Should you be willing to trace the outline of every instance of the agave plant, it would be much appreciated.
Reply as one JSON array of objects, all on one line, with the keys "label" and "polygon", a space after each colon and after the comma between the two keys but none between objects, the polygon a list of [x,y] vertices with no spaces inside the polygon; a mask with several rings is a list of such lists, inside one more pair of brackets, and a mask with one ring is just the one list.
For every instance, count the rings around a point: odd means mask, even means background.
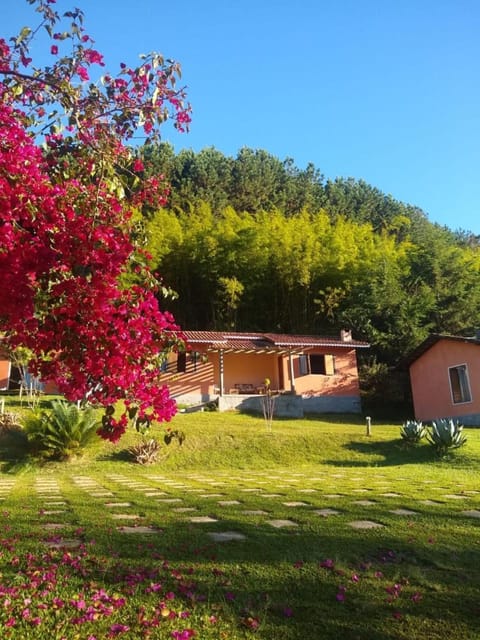
[{"label": "agave plant", "polygon": [[463,432],[463,426],[459,424],[459,422],[452,419],[439,419],[432,422],[431,428],[428,432],[427,437],[428,441],[432,444],[439,455],[444,456],[451,449],[455,449],[461,447],[466,443],[467,439]]},{"label": "agave plant", "polygon": [[101,423],[92,408],[82,409],[73,404],[58,400],[54,400],[51,404],[51,410],[32,411],[24,420],[24,426],[31,448],[33,452],[49,458],[66,460],[75,455],[79,455],[89,442],[95,439],[97,429]]},{"label": "agave plant", "polygon": [[409,420],[404,423],[400,429],[400,434],[402,438],[406,443],[411,444],[416,444],[422,440],[427,434],[427,429],[425,425],[420,421]]}]

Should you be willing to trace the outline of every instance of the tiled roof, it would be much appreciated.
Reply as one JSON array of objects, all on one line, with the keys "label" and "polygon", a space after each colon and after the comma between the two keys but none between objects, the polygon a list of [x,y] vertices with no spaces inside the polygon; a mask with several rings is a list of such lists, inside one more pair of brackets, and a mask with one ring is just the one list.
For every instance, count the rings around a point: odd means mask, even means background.
[{"label": "tiled roof", "polygon": [[355,348],[365,348],[371,346],[366,342],[350,340],[346,341],[337,338],[317,336],[264,333],[251,333],[204,331],[183,331],[188,343],[204,344],[207,348],[246,351],[265,351],[296,350],[309,347],[337,347],[350,349]]},{"label": "tiled roof", "polygon": [[408,354],[401,364],[403,366],[409,367],[410,365],[438,342],[442,340],[468,343],[476,346],[480,346],[480,340],[476,337],[466,337],[441,334],[430,334],[421,344]]}]

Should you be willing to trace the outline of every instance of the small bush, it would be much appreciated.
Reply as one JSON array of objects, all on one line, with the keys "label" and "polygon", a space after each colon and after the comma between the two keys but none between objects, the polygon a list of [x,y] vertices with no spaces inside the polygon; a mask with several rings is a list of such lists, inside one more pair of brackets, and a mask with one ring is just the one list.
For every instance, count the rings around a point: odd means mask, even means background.
[{"label": "small bush", "polygon": [[73,404],[58,400],[54,400],[51,404],[51,409],[33,411],[24,418],[24,427],[27,435],[30,448],[34,455],[60,460],[67,460],[76,455],[80,455],[87,444],[96,438],[96,431],[100,424],[94,411],[90,408],[82,409]]},{"label": "small bush", "polygon": [[467,439],[463,432],[463,426],[451,419],[438,419],[440,420],[433,421],[430,430],[428,431],[427,438],[435,449],[438,455],[442,456],[446,455],[449,450],[458,448],[462,446],[466,443]]},{"label": "small bush", "polygon": [[18,414],[11,412],[7,412],[0,414],[0,431],[2,432],[12,430],[18,430],[20,427],[20,422]]},{"label": "small bush", "polygon": [[156,463],[159,457],[161,448],[160,444],[156,439],[152,438],[149,439],[143,438],[142,441],[130,447],[128,451],[132,456],[136,463],[144,465]]},{"label": "small bush", "polygon": [[421,422],[407,420],[400,429],[400,434],[403,440],[408,444],[416,444],[420,442],[427,434],[427,429],[425,425]]}]

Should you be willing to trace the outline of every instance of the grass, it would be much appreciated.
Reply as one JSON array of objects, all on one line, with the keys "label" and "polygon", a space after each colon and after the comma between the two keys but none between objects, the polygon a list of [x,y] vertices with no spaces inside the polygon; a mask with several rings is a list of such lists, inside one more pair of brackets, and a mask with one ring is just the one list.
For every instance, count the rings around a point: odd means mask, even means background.
[{"label": "grass", "polygon": [[[406,449],[399,436],[399,424],[372,424],[372,435],[367,438],[364,420],[343,416],[298,420],[274,420],[271,434],[262,418],[236,414],[194,413],[177,415],[171,426],[185,431],[187,438],[182,447],[173,442],[158,464],[145,467],[131,463],[126,451],[139,437],[129,432],[118,445],[97,441],[81,457],[68,463],[36,464],[21,458],[21,448],[9,437],[0,438],[0,491],[3,520],[0,589],[0,637],[24,639],[170,638],[296,640],[307,638],[367,640],[430,640],[448,637],[463,640],[478,638],[480,567],[480,521],[463,513],[480,509],[478,473],[480,458],[480,431],[466,428],[467,444],[445,459],[438,459],[428,443]],[[209,533],[240,533],[244,539],[216,543]],[[382,528],[356,530],[349,523],[364,520],[380,523]],[[154,533],[127,534],[118,528],[142,525]],[[296,525],[278,529],[267,523],[271,520],[290,520]],[[213,522],[191,523],[191,516],[211,516]],[[316,512],[328,508],[338,513],[325,517]],[[391,512],[399,509],[415,512],[407,516]],[[163,429],[155,428],[153,435],[162,436]],[[107,507],[113,502],[130,506]]]}]

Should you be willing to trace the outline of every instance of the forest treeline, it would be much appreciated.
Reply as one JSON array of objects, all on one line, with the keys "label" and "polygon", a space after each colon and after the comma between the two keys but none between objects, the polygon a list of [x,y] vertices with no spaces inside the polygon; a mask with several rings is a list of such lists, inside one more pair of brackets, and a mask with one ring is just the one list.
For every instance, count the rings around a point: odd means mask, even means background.
[{"label": "forest treeline", "polygon": [[151,173],[163,174],[172,188],[167,208],[148,214],[146,224],[149,251],[165,283],[179,295],[167,303],[182,326],[189,329],[222,329],[337,335],[340,328],[351,328],[355,338],[367,340],[373,347],[364,355],[364,376],[384,376],[396,368],[408,352],[432,332],[471,335],[478,326],[480,306],[480,259],[479,238],[464,231],[453,231],[430,222],[419,208],[398,201],[361,180],[347,179],[326,180],[313,165],[298,170],[291,159],[282,161],[264,151],[243,148],[234,159],[210,147],[197,153],[187,149],[176,154],[171,146],[164,143],[142,150],[146,166]]}]

